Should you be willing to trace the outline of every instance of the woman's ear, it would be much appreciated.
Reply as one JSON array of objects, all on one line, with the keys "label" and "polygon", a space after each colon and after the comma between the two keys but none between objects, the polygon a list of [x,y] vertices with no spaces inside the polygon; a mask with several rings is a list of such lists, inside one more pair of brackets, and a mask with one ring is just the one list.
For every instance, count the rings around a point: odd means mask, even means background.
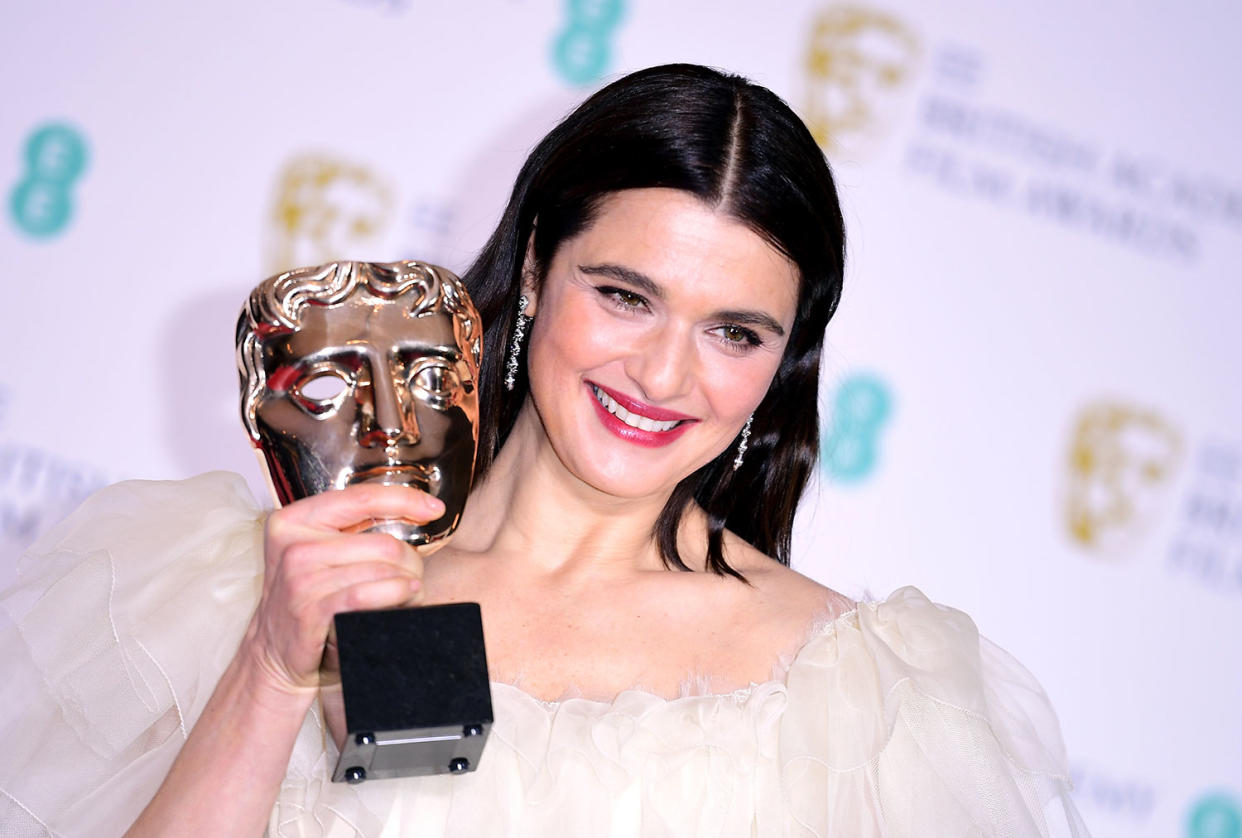
[{"label": "woman's ear", "polygon": [[526,296],[528,302],[524,314],[529,317],[534,317],[537,308],[538,286],[537,280],[538,276],[537,262],[534,253],[535,228],[533,227],[528,240],[521,273],[520,293]]}]

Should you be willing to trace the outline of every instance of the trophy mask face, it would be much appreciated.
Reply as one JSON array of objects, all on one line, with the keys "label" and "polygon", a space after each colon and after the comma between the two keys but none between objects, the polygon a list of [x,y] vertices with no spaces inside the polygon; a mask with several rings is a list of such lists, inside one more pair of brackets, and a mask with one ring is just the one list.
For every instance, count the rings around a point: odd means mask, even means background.
[{"label": "trophy mask face", "polygon": [[280,502],[286,503],[320,492],[364,482],[411,486],[439,497],[447,506],[444,516],[421,527],[404,520],[378,521],[365,529],[389,533],[429,552],[456,527],[471,485],[477,437],[478,404],[474,362],[459,319],[441,307],[416,313],[411,304],[427,293],[416,289],[393,297],[377,296],[361,285],[339,303],[310,302],[302,307],[295,328],[257,337],[263,373],[252,408],[253,434]]}]

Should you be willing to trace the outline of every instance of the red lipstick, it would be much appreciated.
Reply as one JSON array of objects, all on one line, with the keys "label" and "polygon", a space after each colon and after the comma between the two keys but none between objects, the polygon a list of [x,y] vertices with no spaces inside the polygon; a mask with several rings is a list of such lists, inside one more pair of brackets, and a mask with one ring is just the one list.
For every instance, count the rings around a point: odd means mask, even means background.
[{"label": "red lipstick", "polygon": [[588,386],[600,389],[629,412],[657,421],[695,421],[696,417],[690,415],[656,407],[636,400],[602,385],[588,380]]},{"label": "red lipstick", "polygon": [[[697,421],[695,417],[640,402],[590,381],[584,381],[587,393],[603,426],[622,439],[644,447],[662,447],[676,440]],[[601,390],[630,413],[656,421],[680,421],[679,425],[667,431],[648,431],[628,425],[606,409],[595,395],[595,388]]]}]

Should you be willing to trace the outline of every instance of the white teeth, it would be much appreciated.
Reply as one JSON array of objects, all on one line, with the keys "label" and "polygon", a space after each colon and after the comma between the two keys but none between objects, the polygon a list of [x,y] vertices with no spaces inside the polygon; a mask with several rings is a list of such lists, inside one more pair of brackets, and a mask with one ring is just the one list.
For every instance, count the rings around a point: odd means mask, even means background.
[{"label": "white teeth", "polygon": [[631,413],[619,404],[600,388],[592,386],[592,390],[598,401],[610,412],[627,425],[649,432],[666,432],[680,424],[679,420],[665,421],[659,421]]}]

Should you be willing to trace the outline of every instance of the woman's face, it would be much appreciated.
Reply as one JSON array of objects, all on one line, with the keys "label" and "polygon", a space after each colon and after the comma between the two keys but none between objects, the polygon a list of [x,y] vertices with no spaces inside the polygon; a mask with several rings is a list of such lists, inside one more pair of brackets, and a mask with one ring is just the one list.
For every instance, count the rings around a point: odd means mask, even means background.
[{"label": "woman's face", "polygon": [[663,493],[728,448],[765,394],[781,360],[795,317],[798,286],[797,267],[746,226],[680,190],[656,188],[621,191],[606,198],[590,228],[561,244],[538,291],[527,290],[532,316],[528,365],[533,402],[556,456],[577,478],[606,493],[631,498]]}]

